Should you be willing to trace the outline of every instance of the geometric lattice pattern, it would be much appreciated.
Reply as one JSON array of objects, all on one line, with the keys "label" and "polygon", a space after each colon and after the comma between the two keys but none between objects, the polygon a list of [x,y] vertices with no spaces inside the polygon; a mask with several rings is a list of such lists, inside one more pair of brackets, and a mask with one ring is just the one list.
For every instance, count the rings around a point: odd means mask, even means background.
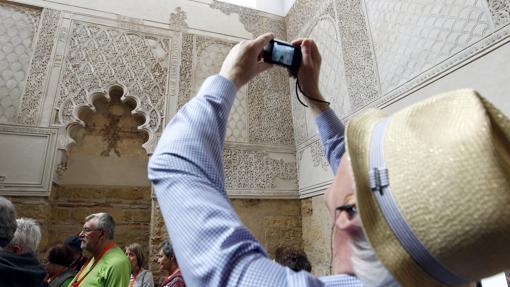
[{"label": "geometric lattice pattern", "polygon": [[21,96],[25,86],[25,83],[32,53],[32,45],[39,21],[41,12],[42,11],[29,8],[0,3],[0,123],[14,123],[19,109]]},{"label": "geometric lattice pattern", "polygon": [[483,38],[492,32],[492,24],[485,0],[453,0],[449,1],[439,0],[387,0],[383,1],[375,0],[366,0],[367,11],[380,77],[382,94],[385,94],[395,88],[451,56]]},{"label": "geometric lattice pattern", "polygon": [[73,117],[73,110],[80,105],[89,105],[87,96],[91,91],[100,89],[110,84],[119,83],[125,86],[130,95],[137,98],[140,102],[135,111],[143,111],[147,120],[143,126],[154,133],[159,129],[165,108],[165,101],[167,90],[167,79],[170,61],[169,50],[170,40],[165,38],[96,24],[80,22],[74,22],[72,26],[70,44],[65,59],[57,104],[59,111],[59,120],[61,124],[68,124],[77,120]]},{"label": "geometric lattice pattern", "polygon": [[[196,95],[200,87],[206,78],[212,75],[219,73],[223,61],[232,47],[232,44],[226,44],[219,41],[217,42],[208,40],[201,43],[197,43],[197,58],[193,78],[194,89],[191,95]],[[247,114],[247,95],[246,88],[244,87],[238,91],[238,92],[229,116],[229,119],[227,124],[226,141],[237,142],[248,142]],[[203,38],[198,37],[199,40]]]},{"label": "geometric lattice pattern", "polygon": [[[320,20],[312,30],[309,37],[316,42],[322,58],[321,69],[319,81],[319,86],[322,94],[327,100],[331,102],[331,107],[340,118],[350,111],[350,103],[345,76],[342,48],[339,38],[336,31],[334,20],[328,17]],[[308,134],[310,138],[316,135],[316,125],[313,114],[309,110],[307,114]]]}]

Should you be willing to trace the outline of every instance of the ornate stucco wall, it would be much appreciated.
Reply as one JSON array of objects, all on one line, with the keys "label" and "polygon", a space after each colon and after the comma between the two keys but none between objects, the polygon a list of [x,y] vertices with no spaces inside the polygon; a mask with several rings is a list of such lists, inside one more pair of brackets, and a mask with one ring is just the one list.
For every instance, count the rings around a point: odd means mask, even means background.
[{"label": "ornate stucco wall", "polygon": [[[146,178],[146,164],[164,127],[180,107],[193,97],[206,77],[217,73],[226,54],[235,43],[266,31],[272,31],[281,39],[286,35],[284,18],[219,2],[165,1],[158,11],[140,11],[139,19],[128,13],[123,15],[113,14],[111,5],[122,7],[131,5],[124,1],[102,2],[92,11],[91,1],[81,5],[76,1],[27,1],[0,2],[0,17],[4,48],[0,55],[0,137],[6,139],[0,149],[0,154],[5,160],[0,165],[0,194],[7,195],[16,205],[19,215],[36,218],[41,224],[44,236],[41,249],[79,231],[84,217],[92,212],[111,211],[118,223],[117,236],[120,246],[137,240],[153,254],[166,234],[156,202]],[[270,253],[279,245],[302,246],[301,223],[290,97],[286,72],[282,69],[275,69],[256,79],[240,91],[228,124],[225,153],[226,189],[242,218]],[[161,13],[169,2],[171,7],[162,19]]]},{"label": "ornate stucco wall", "polygon": [[[217,72],[228,50],[238,41],[272,30],[278,38],[291,40],[298,37],[310,37],[318,42],[323,61],[320,83],[323,93],[343,121],[368,107],[379,106],[390,112],[442,91],[465,87],[474,87],[510,115],[509,87],[510,63],[509,27],[510,4],[507,0],[425,1],[328,0],[324,1],[298,0],[285,18],[212,0],[149,1],[144,9],[135,9],[140,1],[17,0],[0,4],[0,140],[0,194],[7,195],[15,202],[20,215],[34,217],[42,224],[45,235],[41,248],[78,230],[82,219],[88,213],[109,210],[118,218],[123,243],[138,239],[153,252],[166,234],[144,167],[164,127],[180,107],[193,97],[205,78]],[[294,99],[294,84],[283,69],[276,68],[261,75],[240,91],[229,119],[224,159],[227,191],[242,219],[271,253],[280,244],[304,246],[318,275],[329,274],[329,230],[322,194],[329,185],[333,175],[324,157],[311,114]],[[142,233],[130,233],[129,225],[137,225]]]},{"label": "ornate stucco wall", "polygon": [[[508,45],[510,28],[510,2],[505,0],[495,1],[475,0],[469,1],[333,0],[323,1],[297,0],[286,18],[288,39],[309,37],[315,40],[323,57],[320,84],[323,95],[332,102],[332,106],[344,123],[355,114],[369,107],[379,107],[392,112],[432,95],[454,89],[470,87],[478,90],[504,112],[510,115],[509,82],[510,45]],[[324,244],[324,238],[329,238],[328,216],[310,207],[325,208],[311,203],[322,200],[321,195],[330,184],[333,175],[324,157],[311,114],[293,100],[294,137],[296,145],[300,196],[303,200],[303,231],[304,245],[314,265],[325,270],[326,262],[321,256],[329,253],[329,244]],[[312,228],[306,228],[306,221],[317,222]],[[291,91],[294,84],[291,80]]]}]

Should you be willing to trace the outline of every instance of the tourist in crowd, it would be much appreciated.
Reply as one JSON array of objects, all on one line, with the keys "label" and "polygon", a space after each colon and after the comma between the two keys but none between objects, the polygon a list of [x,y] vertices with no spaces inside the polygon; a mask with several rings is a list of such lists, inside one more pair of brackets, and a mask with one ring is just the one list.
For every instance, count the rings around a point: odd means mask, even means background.
[{"label": "tourist in crowd", "polygon": [[160,287],[181,287],[185,286],[184,280],[180,270],[171,244],[169,240],[164,240],[160,246],[160,250],[158,254],[158,262],[160,266],[160,270],[163,271],[168,272],[168,276],[164,279]]},{"label": "tourist in crowd", "polygon": [[282,247],[277,248],[275,252],[275,261],[284,266],[288,267],[294,271],[298,272],[303,270],[311,273],[312,267],[309,261],[305,252],[301,249],[290,247]]},{"label": "tourist in crowd", "polygon": [[35,256],[35,252],[39,244],[41,237],[41,233],[40,228],[35,220],[26,218],[15,219],[15,209],[11,202],[0,196],[0,287],[37,287],[48,286],[44,281],[46,273],[43,267]]},{"label": "tourist in crowd", "polygon": [[80,235],[81,245],[82,249],[86,250],[92,254],[74,278],[71,287],[86,286],[117,287],[128,286],[131,272],[131,266],[122,249],[116,246],[114,239],[115,222],[112,216],[107,213],[98,213],[87,216]]},{"label": "tourist in crowd", "polygon": [[49,287],[66,287],[70,284],[77,272],[73,269],[70,266],[73,260],[72,257],[72,252],[69,247],[62,244],[58,244],[49,248],[47,252],[46,252],[44,265],[47,272],[48,273],[45,281],[49,284]]},{"label": "tourist in crowd", "polygon": [[83,253],[81,247],[81,241],[79,237],[75,235],[73,235],[68,237],[64,240],[64,244],[68,247],[71,252],[72,258],[73,260],[70,266],[70,268],[71,268],[78,272],[87,260],[87,258]]},{"label": "tourist in crowd", "polygon": [[131,275],[130,282],[128,287],[154,287],[154,281],[152,273],[144,268],[145,262],[145,258],[142,247],[139,243],[134,243],[129,245],[125,249],[125,253],[131,264]]}]

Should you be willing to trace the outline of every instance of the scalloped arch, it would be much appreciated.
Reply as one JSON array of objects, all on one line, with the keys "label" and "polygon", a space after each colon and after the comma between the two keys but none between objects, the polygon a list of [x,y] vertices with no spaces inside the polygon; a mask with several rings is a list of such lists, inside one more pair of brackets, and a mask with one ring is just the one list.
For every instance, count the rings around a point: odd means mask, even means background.
[{"label": "scalloped arch", "polygon": [[76,142],[71,136],[71,130],[76,126],[86,127],[85,122],[79,118],[79,111],[83,108],[88,108],[95,112],[96,108],[94,105],[94,101],[101,97],[105,98],[110,103],[112,93],[117,93],[120,89],[121,93],[120,101],[124,104],[131,102],[135,104],[135,108],[131,112],[132,116],[136,114],[143,116],[144,120],[143,124],[137,127],[138,130],[144,131],[148,134],[148,139],[142,146],[148,154],[152,154],[157,143],[156,129],[150,129],[150,121],[155,119],[158,121],[154,126],[159,127],[161,124],[161,115],[153,108],[149,105],[144,105],[140,97],[134,94],[130,94],[128,89],[124,84],[116,82],[105,85],[103,88],[94,89],[87,93],[83,89],[78,93],[77,98],[83,100],[79,103],[73,98],[69,98],[62,102],[58,114],[58,119],[63,125],[64,130],[60,133],[59,148],[68,151],[71,144]]}]

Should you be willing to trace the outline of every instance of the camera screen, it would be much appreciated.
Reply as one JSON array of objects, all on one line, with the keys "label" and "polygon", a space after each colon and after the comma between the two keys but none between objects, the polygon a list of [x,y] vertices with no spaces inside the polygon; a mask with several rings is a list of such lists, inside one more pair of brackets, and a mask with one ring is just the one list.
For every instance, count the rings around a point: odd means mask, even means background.
[{"label": "camera screen", "polygon": [[275,42],[273,47],[272,60],[272,61],[281,63],[288,66],[291,66],[292,64],[294,52],[294,47],[289,46],[280,44],[277,42]]}]

